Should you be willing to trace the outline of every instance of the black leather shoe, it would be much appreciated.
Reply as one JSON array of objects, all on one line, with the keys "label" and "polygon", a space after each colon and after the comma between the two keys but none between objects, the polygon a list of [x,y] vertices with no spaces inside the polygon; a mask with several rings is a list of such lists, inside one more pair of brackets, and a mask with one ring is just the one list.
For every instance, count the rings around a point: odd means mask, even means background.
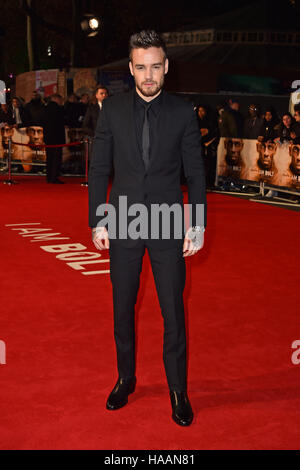
[{"label": "black leather shoe", "polygon": [[134,392],[136,384],[136,377],[128,380],[119,378],[115,386],[109,396],[105,407],[109,410],[115,410],[119,409],[124,406],[128,403],[128,395]]},{"label": "black leather shoe", "polygon": [[170,391],[170,395],[172,408],[173,412],[172,414],[172,418],[178,425],[183,426],[188,426],[192,423],[193,419],[193,412],[186,392]]},{"label": "black leather shoe", "polygon": [[64,182],[58,179],[56,179],[51,182],[54,184],[64,184]]}]

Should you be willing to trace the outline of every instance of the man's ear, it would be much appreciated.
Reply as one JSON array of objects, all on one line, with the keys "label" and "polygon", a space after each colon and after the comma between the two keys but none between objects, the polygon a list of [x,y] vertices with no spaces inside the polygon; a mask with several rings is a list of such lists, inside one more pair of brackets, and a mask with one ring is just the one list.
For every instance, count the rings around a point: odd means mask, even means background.
[{"label": "man's ear", "polygon": [[168,73],[169,67],[169,62],[168,58],[165,59],[164,68],[164,74],[166,75]]},{"label": "man's ear", "polygon": [[129,62],[129,67],[132,77],[134,75],[133,72],[133,66],[131,60]]}]

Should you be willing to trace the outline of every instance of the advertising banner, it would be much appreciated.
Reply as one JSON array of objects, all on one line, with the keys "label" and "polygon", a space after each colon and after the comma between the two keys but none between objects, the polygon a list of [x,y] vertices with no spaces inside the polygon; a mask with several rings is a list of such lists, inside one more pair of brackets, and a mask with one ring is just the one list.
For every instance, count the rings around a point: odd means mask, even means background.
[{"label": "advertising banner", "polygon": [[217,171],[218,177],[229,178],[233,180],[238,180],[259,182],[263,181],[267,184],[296,190],[300,190],[300,146],[292,143],[264,142],[260,142],[255,140],[236,138],[227,138],[221,137],[218,148]]},{"label": "advertising banner", "polygon": [[53,69],[49,70],[42,70],[36,71],[36,90],[40,93],[42,97],[46,97],[50,96],[58,91],[58,69]]}]

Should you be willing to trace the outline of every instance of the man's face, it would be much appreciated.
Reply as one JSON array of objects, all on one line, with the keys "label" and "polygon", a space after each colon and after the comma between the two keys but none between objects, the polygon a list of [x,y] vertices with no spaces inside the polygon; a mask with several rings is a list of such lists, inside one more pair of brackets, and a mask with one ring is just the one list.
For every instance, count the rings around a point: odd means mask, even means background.
[{"label": "man's face", "polygon": [[89,102],[89,95],[87,94],[83,94],[81,97],[81,102],[85,104],[88,104]]},{"label": "man's face", "polygon": [[164,77],[168,70],[168,59],[166,59],[163,49],[156,47],[151,47],[147,49],[139,48],[133,49],[131,53],[131,60],[129,63],[130,71],[134,78],[137,90],[147,102],[147,98],[151,99],[158,95],[164,84]]},{"label": "man's face", "polygon": [[255,105],[253,104],[249,106],[249,113],[251,117],[255,117],[257,114],[257,109]]},{"label": "man's face", "polygon": [[68,98],[68,101],[71,103],[77,103],[77,101],[78,101],[76,96],[75,94],[71,94]]},{"label": "man's face", "polygon": [[242,139],[232,138],[234,139],[225,139],[224,144],[227,151],[226,155],[227,159],[227,161],[231,163],[233,165],[238,164],[241,157],[241,152],[243,148],[243,143]]},{"label": "man's face", "polygon": [[200,106],[198,110],[198,115],[200,119],[202,119],[206,116],[206,112],[205,108]]},{"label": "man's face", "polygon": [[265,170],[269,170],[272,168],[273,162],[273,158],[276,152],[277,148],[276,144],[273,142],[258,142],[257,145],[257,150],[259,154],[259,161],[261,165]]},{"label": "man's face", "polygon": [[97,101],[101,103],[104,102],[102,101],[108,97],[108,95],[107,90],[105,89],[98,89],[95,96],[96,96]]},{"label": "man's face", "polygon": [[284,125],[287,127],[290,127],[291,123],[291,117],[288,115],[284,115],[282,120]]},{"label": "man's face", "polygon": [[32,126],[28,128],[27,129],[27,134],[29,137],[29,143],[32,144],[39,145],[43,144],[43,128],[38,126]]},{"label": "man's face", "polygon": [[295,111],[294,117],[295,117],[296,122],[300,122],[300,112],[299,111]]},{"label": "man's face", "polygon": [[272,113],[269,111],[268,110],[265,114],[265,120],[268,121],[268,122],[272,120]]},{"label": "man's face", "polygon": [[12,127],[5,125],[5,126],[1,128],[2,144],[4,148],[8,148],[8,144],[9,138],[12,138],[14,130]]},{"label": "man's face", "polygon": [[236,111],[240,110],[239,109],[239,103],[237,102],[232,102],[231,104],[231,108]]},{"label": "man's face", "polygon": [[51,99],[51,101],[52,101],[59,105],[60,106],[64,105],[63,104],[63,99],[61,97],[57,96],[53,96]]},{"label": "man's face", "polygon": [[296,170],[297,174],[300,174],[300,145],[298,144],[293,144],[289,147],[289,151],[291,158],[292,156],[292,160],[291,164],[292,168]]},{"label": "man's face", "polygon": [[38,91],[33,91],[32,95],[32,99],[35,100],[39,100],[40,99],[40,95],[36,92]]}]

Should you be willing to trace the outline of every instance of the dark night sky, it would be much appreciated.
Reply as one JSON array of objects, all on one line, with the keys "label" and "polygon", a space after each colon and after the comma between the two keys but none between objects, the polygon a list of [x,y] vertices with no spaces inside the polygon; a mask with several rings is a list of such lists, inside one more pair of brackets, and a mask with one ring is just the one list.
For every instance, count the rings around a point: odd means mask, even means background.
[{"label": "dark night sky", "polygon": [[[256,1],[230,0],[186,0],[175,6],[174,0],[151,0],[148,5],[144,0],[82,0],[82,13],[92,12],[103,19],[101,34],[94,38],[80,37],[81,49],[78,54],[82,66],[97,66],[126,56],[128,39],[133,32],[146,28],[154,28],[161,32],[173,30],[195,24],[203,18],[208,18],[247,4],[256,4]],[[26,44],[26,15],[20,8],[20,0],[0,0],[1,11],[0,24],[6,34],[1,38],[1,75],[4,79],[11,71],[15,74],[28,70],[28,62]],[[57,66],[65,66],[69,63],[70,53],[70,39],[39,25],[37,25],[37,68],[43,68]],[[70,31],[72,27],[72,0],[36,0],[36,11],[41,17]],[[279,0],[275,2],[260,2],[265,4],[264,15],[273,17],[275,22],[280,22],[286,13],[295,18],[299,17],[292,12],[299,9],[299,2],[292,8],[289,0]],[[52,58],[47,58],[47,48],[51,44],[53,52]],[[274,5],[279,5],[277,13],[278,21],[275,16]],[[262,15],[258,10],[257,14]]]}]

